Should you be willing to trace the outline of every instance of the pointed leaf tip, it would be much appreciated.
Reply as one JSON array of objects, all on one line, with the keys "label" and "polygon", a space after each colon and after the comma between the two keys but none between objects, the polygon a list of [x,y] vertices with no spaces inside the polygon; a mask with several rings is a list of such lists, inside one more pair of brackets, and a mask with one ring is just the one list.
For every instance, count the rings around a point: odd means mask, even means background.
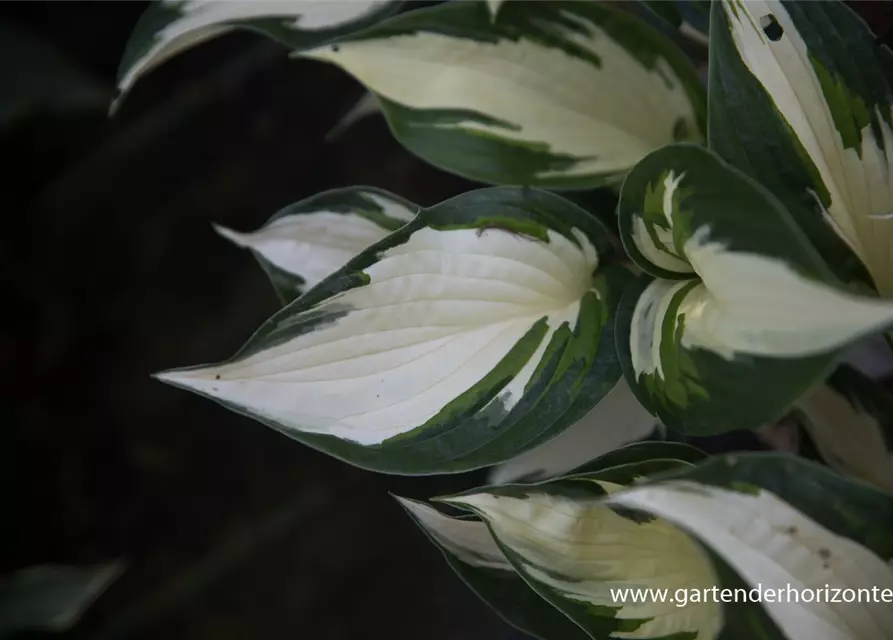
[{"label": "pointed leaf tip", "polygon": [[[518,2],[500,9],[498,17],[480,2],[449,2],[400,15],[382,25],[300,55],[338,65],[379,97],[383,111],[396,138],[412,152],[431,164],[476,181],[497,184],[521,184],[550,188],[584,188],[616,184],[631,166],[648,152],[679,139],[702,141],[706,111],[703,87],[691,62],[672,42],[629,13],[599,2]],[[428,82],[431,76],[450,77],[450,82]]]},{"label": "pointed leaf tip", "polygon": [[[583,415],[617,383],[620,372],[615,359],[611,317],[629,273],[608,259],[610,247],[606,229],[579,207],[551,193],[516,188],[494,188],[470,192],[418,213],[404,206],[406,217],[395,216],[394,203],[378,195],[354,192],[352,202],[330,193],[338,202],[289,210],[265,227],[262,235],[286,246],[282,256],[292,256],[291,223],[298,224],[304,242],[312,229],[330,239],[350,219],[355,237],[376,236],[358,256],[349,251],[344,266],[270,319],[231,360],[208,367],[160,373],[159,379],[216,400],[308,444],[364,468],[402,474],[453,473],[497,464],[556,434]],[[396,230],[389,235],[378,225],[384,220]]]},{"label": "pointed leaf tip", "polygon": [[242,248],[248,248],[250,243],[249,238],[250,234],[239,232],[215,223],[211,223],[212,229],[220,236]]},{"label": "pointed leaf tip", "polygon": [[418,210],[418,206],[394,194],[376,188],[357,186],[326,191],[286,207],[272,216],[270,220],[257,230],[243,233],[212,223],[215,232],[240,247],[249,249],[267,273],[281,301],[286,304],[305,291],[315,286],[369,246],[378,242],[413,218]]},{"label": "pointed leaf tip", "polygon": [[152,3],[137,23],[126,46],[118,71],[118,103],[140,78],[162,64],[186,51],[237,29],[244,29],[259,33],[296,51],[301,51],[375,24],[396,12],[402,3],[398,0],[368,0],[309,2],[305,0],[269,2],[213,2],[206,0],[178,0]]}]

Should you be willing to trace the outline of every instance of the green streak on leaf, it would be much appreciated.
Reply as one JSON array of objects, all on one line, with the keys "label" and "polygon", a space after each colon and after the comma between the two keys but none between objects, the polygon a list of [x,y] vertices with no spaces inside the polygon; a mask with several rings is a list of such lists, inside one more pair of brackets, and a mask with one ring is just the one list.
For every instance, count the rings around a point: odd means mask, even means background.
[{"label": "green streak on leaf", "polygon": [[762,489],[758,486],[744,482],[733,481],[728,486],[729,489],[742,493],[756,496],[760,495]]},{"label": "green streak on leaf", "polygon": [[[502,403],[492,402],[500,391],[513,379],[533,355],[545,336],[548,328],[547,318],[543,317],[531,326],[527,332],[500,361],[497,365],[472,387],[442,408],[438,413],[421,426],[383,441],[382,446],[393,445],[401,441],[415,439],[424,433],[444,424],[454,425],[458,421],[492,410],[504,414]],[[491,424],[500,424],[498,419]]]},{"label": "green streak on leaf", "polygon": [[548,230],[545,226],[534,221],[505,216],[494,215],[487,217],[478,218],[473,224],[463,225],[465,224],[430,226],[438,230],[467,229],[478,229],[479,234],[486,233],[491,230],[496,231],[501,231],[534,239],[538,241],[549,243]]},{"label": "green streak on leaf", "polygon": [[701,285],[700,281],[694,280],[675,293],[662,323],[662,332],[659,355],[664,376],[662,384],[654,384],[655,390],[665,404],[669,403],[683,408],[689,405],[693,395],[705,399],[709,397],[707,390],[699,381],[698,371],[691,357],[681,345],[682,338],[685,328],[685,317],[679,314],[679,307],[686,296],[696,287]]},{"label": "green streak on leaf", "polygon": [[[665,189],[664,182],[666,175],[665,173],[655,182],[649,182],[646,187],[643,205],[642,218],[648,227],[657,226],[666,230],[670,230],[670,225],[663,211],[663,198]],[[651,238],[657,246],[663,246],[654,234]]]},{"label": "green streak on leaf", "polygon": [[694,231],[692,227],[693,213],[688,210],[683,210],[683,205],[688,198],[693,192],[693,188],[686,188],[679,184],[672,195],[671,204],[671,215],[672,219],[674,248],[677,255],[684,258],[685,254],[684,245],[692,236]]},{"label": "green streak on leaf", "polygon": [[731,10],[733,14],[736,19],[741,20],[738,11],[738,1],[734,0],[725,5]]},{"label": "green streak on leaf", "polygon": [[617,515],[623,518],[639,524],[646,524],[657,520],[657,517],[653,515],[643,511],[628,508],[620,506],[615,506],[613,505],[608,508]]},{"label": "green streak on leaf", "polygon": [[[354,308],[336,303],[328,303],[296,315],[291,315],[283,312],[290,307],[285,307],[268,320],[228,362],[234,362],[293,340],[300,336],[320,329],[329,324],[334,323],[351,312]],[[355,274],[354,278],[361,279],[365,274]]]},{"label": "green streak on leaf", "polygon": [[861,98],[850,91],[840,76],[832,76],[813,54],[809,54],[809,59],[818,78],[834,122],[835,126],[841,137],[844,148],[856,150],[860,158],[862,154],[862,130],[872,122],[865,103]]},{"label": "green streak on leaf", "polygon": [[[521,127],[514,123],[494,117],[490,115],[469,109],[418,109],[414,111],[420,115],[415,122],[409,124],[414,127],[430,126],[448,128],[470,122],[482,125],[505,129],[511,131],[520,131]],[[494,134],[489,135],[499,140],[504,140]],[[477,133],[477,131],[469,131],[469,133]]]},{"label": "green streak on leaf", "polygon": [[616,618],[616,614],[620,611],[621,607],[612,607],[605,605],[587,604],[585,608],[590,615],[594,617],[605,618]]},{"label": "green streak on leaf", "polygon": [[496,121],[507,130],[518,131],[518,126],[496,120],[478,112],[466,110],[413,109],[378,96],[393,131],[407,148],[438,167],[475,179],[504,184],[507,175],[513,176],[511,182],[521,185],[534,184],[546,186],[542,175],[559,174],[555,179],[556,187],[573,186],[578,183],[588,185],[593,179],[592,175],[562,176],[586,158],[550,152],[548,144],[506,138],[494,132],[468,128],[459,123],[475,123],[491,126]]}]

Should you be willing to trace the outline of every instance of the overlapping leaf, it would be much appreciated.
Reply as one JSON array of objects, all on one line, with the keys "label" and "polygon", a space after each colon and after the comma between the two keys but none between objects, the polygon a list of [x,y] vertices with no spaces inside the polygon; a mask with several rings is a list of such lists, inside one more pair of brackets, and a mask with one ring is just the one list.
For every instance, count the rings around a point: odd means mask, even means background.
[{"label": "overlapping leaf", "polygon": [[514,569],[494,540],[485,524],[479,520],[450,517],[426,504],[398,497],[401,504],[434,544],[441,550],[447,563],[466,584],[507,622],[528,634],[542,640],[564,639],[569,640],[581,640],[588,637],[581,629],[529,587]]},{"label": "overlapping leaf", "polygon": [[700,44],[707,45],[708,39],[710,8],[711,4],[710,0],[640,0],[646,7],[670,26],[676,29],[683,35]]},{"label": "overlapping leaf", "polygon": [[271,318],[232,359],[224,363],[158,374],[160,379],[210,397],[306,443],[359,466],[381,471],[411,474],[460,471],[499,463],[549,440],[584,416],[616,384],[620,374],[614,347],[612,315],[630,273],[611,261],[607,231],[590,215],[558,196],[528,188],[492,188],[467,193],[420,212],[410,223],[373,246]]},{"label": "overlapping leaf", "polygon": [[861,19],[841,1],[793,2],[724,0],[715,4],[712,27],[710,92],[711,100],[710,145],[727,160],[756,178],[781,198],[836,272],[845,280],[864,280],[864,272],[847,259],[847,247],[862,261],[882,296],[893,297],[893,154],[893,53],[879,43]]},{"label": "overlapping leaf", "polygon": [[669,523],[632,517],[629,513],[604,507],[601,502],[607,495],[652,474],[688,467],[690,463],[703,460],[703,454],[693,457],[691,448],[677,444],[643,443],[629,446],[591,462],[589,473],[541,484],[477,489],[443,500],[450,504],[471,510],[485,521],[510,562],[531,588],[575,622],[592,638],[623,637],[631,633],[633,638],[695,637],[700,630],[717,631],[723,626],[719,604],[703,603],[682,609],[670,603],[645,602],[621,604],[611,589],[640,588],[692,588],[692,581],[712,586],[718,582],[714,569],[696,543]]},{"label": "overlapping leaf", "polygon": [[833,468],[871,483],[893,495],[893,397],[883,386],[851,367],[842,365],[830,377],[827,383],[798,402],[795,413],[822,458]]},{"label": "overlapping leaf", "polygon": [[539,481],[572,471],[590,460],[637,440],[652,439],[660,434],[661,429],[653,415],[644,408],[633,393],[625,379],[621,378],[614,387],[586,416],[553,439],[491,470],[488,480],[494,484]]},{"label": "overlapping leaf", "polygon": [[118,73],[118,101],[146,73],[173,57],[197,45],[237,29],[247,29],[274,39],[293,49],[313,47],[347,33],[364,28],[395,12],[401,3],[389,0],[319,0],[161,0],[152,3],[136,25],[126,48]]},{"label": "overlapping leaf", "polygon": [[680,144],[652,153],[631,172],[623,186],[618,216],[624,246],[638,266],[658,279],[645,278],[625,293],[618,316],[618,348],[627,378],[643,404],[671,428],[700,435],[761,426],[774,422],[826,374],[838,350],[852,341],[893,324],[893,302],[847,292],[834,277],[779,201],[763,188],[704,148]]},{"label": "overlapping leaf", "polygon": [[[589,635],[529,586],[513,567],[493,538],[486,524],[473,516],[459,517],[449,516],[423,503],[399,498],[401,503],[415,521],[442,552],[449,565],[478,595],[510,623],[529,634],[544,640],[586,638]],[[614,482],[627,482],[644,474],[672,469],[703,459],[705,455],[691,447],[674,443],[644,443],[626,446],[590,462],[590,472],[599,471],[602,477],[610,478]]]},{"label": "overlapping leaf", "polygon": [[311,288],[343,266],[362,251],[413,219],[419,207],[393,194],[370,187],[349,187],[321,193],[285,208],[277,213],[260,229],[251,233],[241,233],[222,227],[216,227],[219,233],[236,244],[251,250],[268,274],[281,300],[288,303],[303,291]]},{"label": "overlapping leaf", "polygon": [[[818,465],[775,453],[717,457],[695,466],[681,466],[634,484],[597,473],[537,485],[492,487],[452,497],[445,502],[472,510],[487,523],[508,560],[533,588],[577,622],[593,638],[615,637],[750,640],[757,637],[789,640],[893,638],[893,610],[880,599],[863,595],[892,588],[893,498],[861,483],[852,483]],[[811,601],[790,602],[784,594],[753,603],[747,594],[755,588],[784,591],[811,591]],[[829,584],[861,594],[857,603],[818,597]],[[654,589],[636,601],[627,589]],[[709,594],[725,588],[727,596]]]},{"label": "overlapping leaf", "polygon": [[676,140],[701,140],[704,129],[704,94],[694,69],[682,52],[655,30],[632,14],[595,2],[503,2],[494,16],[489,2],[475,1],[447,3],[398,16],[373,28],[301,55],[337,64],[381,97],[382,108],[396,137],[413,153],[444,169],[484,182],[551,187],[587,187],[616,181],[646,153]]}]

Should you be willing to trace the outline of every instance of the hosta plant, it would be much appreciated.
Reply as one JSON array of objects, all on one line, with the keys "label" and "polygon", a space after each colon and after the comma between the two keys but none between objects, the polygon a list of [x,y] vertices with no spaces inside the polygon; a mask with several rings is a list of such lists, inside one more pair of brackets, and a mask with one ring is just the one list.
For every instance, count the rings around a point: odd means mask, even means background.
[{"label": "hosta plant", "polygon": [[[140,76],[172,55],[226,31],[244,29],[275,39],[299,57],[338,66],[364,86],[396,138],[408,151],[439,168],[489,185],[425,208],[371,186],[345,186],[285,207],[256,232],[217,231],[252,252],[267,272],[283,306],[227,361],[157,373],[158,379],[207,397],[320,451],[372,471],[407,475],[449,474],[489,468],[489,485],[429,501],[399,500],[466,583],[513,625],[539,638],[747,639],[893,639],[893,400],[880,383],[847,362],[854,344],[893,329],[893,55],[843,2],[720,1],[602,2],[449,1],[422,8],[393,2],[221,2],[185,0],[154,4],[135,29],[120,73],[119,102]],[[799,444],[786,453],[722,450],[723,435],[778,427],[793,429]],[[613,195],[617,207],[593,212],[579,196],[597,188]],[[744,597],[762,588],[785,596]]]}]

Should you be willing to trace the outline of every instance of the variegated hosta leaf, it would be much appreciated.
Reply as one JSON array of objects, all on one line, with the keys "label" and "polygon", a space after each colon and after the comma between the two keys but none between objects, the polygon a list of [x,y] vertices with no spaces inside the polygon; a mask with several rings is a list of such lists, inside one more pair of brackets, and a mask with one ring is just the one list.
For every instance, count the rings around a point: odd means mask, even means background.
[{"label": "variegated hosta leaf", "polygon": [[[788,640],[823,638],[839,640],[893,639],[893,609],[879,597],[884,590],[893,589],[893,498],[864,484],[852,482],[820,466],[792,456],[776,454],[750,454],[714,458],[697,467],[667,474],[673,477],[611,496],[607,504],[638,510],[669,520],[692,535],[734,569],[750,585],[784,591],[782,597],[764,598],[763,607]],[[807,602],[802,590],[810,590],[813,602]],[[860,599],[856,602],[842,590],[849,590]],[[785,595],[789,586],[795,594]],[[802,597],[798,606],[793,597]]]},{"label": "variegated hosta leaf", "polygon": [[[709,557],[696,542],[672,524],[657,519],[638,519],[602,504],[607,496],[638,478],[660,471],[652,462],[625,465],[621,474],[614,468],[537,485],[507,485],[476,490],[443,500],[452,505],[472,510],[485,521],[507,557],[530,586],[581,626],[591,638],[715,638],[723,623],[720,603],[700,603],[681,608],[670,602],[620,602],[612,590],[632,588],[653,589],[711,588],[720,582]],[[688,465],[679,461],[666,461],[664,472]]]},{"label": "variegated hosta leaf", "polygon": [[413,218],[420,207],[392,194],[372,187],[349,187],[321,193],[285,208],[277,213],[259,230],[249,233],[241,233],[222,227],[215,227],[221,235],[242,247],[250,249],[267,272],[281,300],[288,303],[303,291],[311,288],[343,266],[363,250],[400,228]]},{"label": "variegated hosta leaf", "polygon": [[385,472],[416,474],[458,471],[497,464],[549,439],[581,418],[615,385],[619,377],[611,316],[630,272],[610,262],[608,233],[595,218],[559,196],[526,188],[493,188],[469,192],[420,212],[410,223],[362,253],[326,280],[271,318],[231,360],[220,364],[162,373],[159,379],[215,399],[308,444],[357,465]]},{"label": "variegated hosta leaf", "polygon": [[[422,503],[403,499],[398,499],[434,543],[442,550],[448,563],[477,594],[509,622],[531,635],[548,640],[555,638],[585,638],[590,636],[530,588],[516,571],[494,540],[486,524],[472,516],[450,517]],[[607,481],[624,484],[644,475],[672,470],[691,462],[703,460],[705,454],[689,446],[675,443],[651,443],[627,445],[589,462],[589,467]]]},{"label": "variegated hosta leaf", "polygon": [[709,41],[708,35],[711,0],[641,0],[642,4],[668,24],[693,41],[706,46]]},{"label": "variegated hosta leaf", "polygon": [[829,379],[827,384],[819,388],[797,404],[797,416],[822,458],[834,469],[857,477],[893,494],[893,398],[883,386],[851,367],[841,366]]},{"label": "variegated hosta leaf", "polygon": [[704,128],[703,89],[690,62],[672,43],[637,17],[601,2],[508,2],[501,5],[495,20],[485,1],[448,2],[402,15],[362,33],[301,55],[337,64],[381,97],[383,110],[397,138],[412,152],[439,167],[479,181],[552,187],[588,187],[616,181],[638,160],[652,150],[679,139],[701,140]]},{"label": "variegated hosta leaf", "polygon": [[553,439],[491,470],[488,482],[495,484],[537,481],[560,475],[577,468],[593,459],[634,441],[648,438],[660,431],[655,418],[640,403],[625,380],[621,378],[610,392],[582,419]]},{"label": "variegated hosta leaf", "polygon": [[[667,467],[668,462],[693,464],[701,462],[708,457],[705,452],[689,444],[667,440],[665,441],[643,441],[621,446],[571,470],[567,475],[591,474],[598,472],[604,477],[616,482],[627,482],[626,478],[636,478],[642,475],[641,470],[648,467],[653,471]],[[629,476],[630,469],[636,472]]]},{"label": "variegated hosta leaf", "polygon": [[118,101],[140,77],[164,62],[190,48],[236,29],[246,29],[263,34],[295,49],[313,47],[346,33],[362,29],[395,12],[401,3],[388,0],[159,0],[151,5],[136,25],[126,48],[118,73]]},{"label": "variegated hosta leaf", "polygon": [[639,399],[670,429],[701,434],[756,428],[773,422],[825,374],[840,347],[893,324],[893,302],[844,291],[780,203],[766,190],[704,148],[680,144],[652,153],[632,170],[624,184],[618,211],[623,244],[639,266],[659,279],[642,282],[625,293],[618,317],[618,345],[624,371]]},{"label": "variegated hosta leaf", "polygon": [[476,594],[505,620],[525,633],[544,640],[559,638],[563,640],[582,640],[589,637],[581,629],[528,586],[514,569],[494,540],[486,524],[476,519],[464,519],[448,516],[424,503],[398,497],[399,502],[429,538],[442,552],[446,561],[456,573]]},{"label": "variegated hosta leaf", "polygon": [[[811,221],[805,213],[797,218],[821,248],[831,242],[818,236],[837,234],[861,259],[882,296],[893,297],[893,125],[893,53],[879,43],[861,19],[841,2],[793,2],[724,0],[716,9],[714,31],[720,31],[712,48],[711,113],[718,113],[715,123],[711,118],[711,145],[736,165],[750,164],[748,171],[780,195],[794,188],[801,199],[813,200]],[[760,146],[767,140],[764,156],[746,159],[741,147]],[[844,273],[845,264],[837,258],[830,263]],[[771,153],[771,146],[780,146],[781,153]],[[824,218],[821,230],[815,225]]]},{"label": "variegated hosta leaf", "polygon": [[[693,640],[775,638],[787,640],[893,638],[893,609],[879,597],[883,590],[893,588],[893,536],[893,498],[861,483],[853,483],[815,464],[779,454],[749,454],[714,458],[694,467],[684,466],[625,489],[598,476],[578,476],[541,485],[495,487],[451,498],[449,503],[471,509],[485,520],[507,557],[533,587],[586,628],[593,638],[689,638]],[[745,595],[756,588],[776,591],[759,605]],[[860,599],[836,597],[824,589],[849,589]],[[634,596],[622,589],[655,589]]]}]

